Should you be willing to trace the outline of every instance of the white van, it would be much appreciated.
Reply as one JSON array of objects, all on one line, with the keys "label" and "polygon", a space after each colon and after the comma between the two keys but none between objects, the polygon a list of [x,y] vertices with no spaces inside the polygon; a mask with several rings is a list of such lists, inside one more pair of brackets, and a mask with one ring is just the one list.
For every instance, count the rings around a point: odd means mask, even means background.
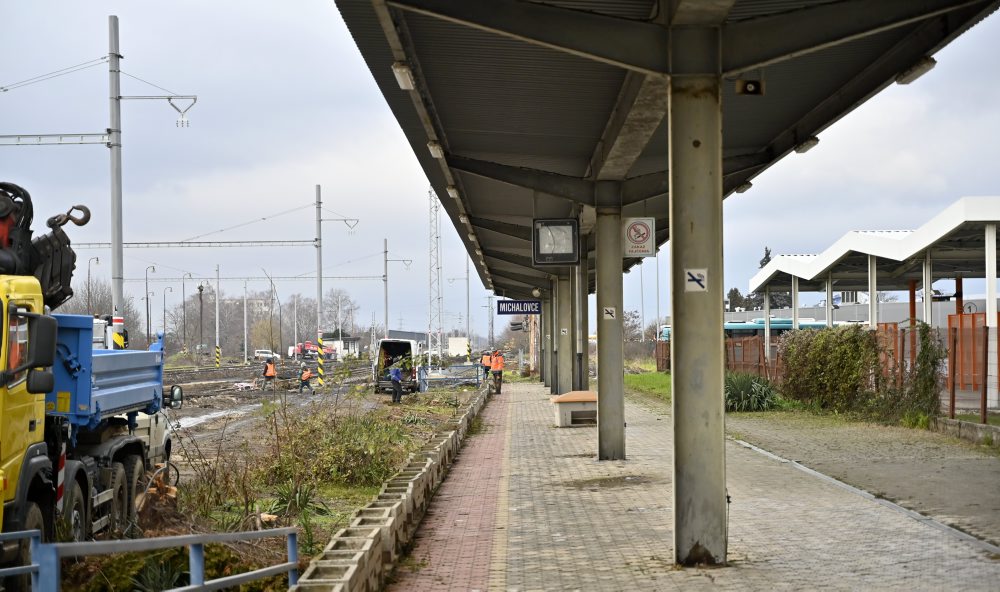
[{"label": "white van", "polygon": [[378,342],[373,360],[372,371],[372,378],[376,392],[389,392],[393,389],[388,370],[394,365],[403,369],[401,382],[404,391],[417,392],[419,388],[417,377],[417,368],[420,363],[421,348],[419,343],[415,340],[393,339],[382,339]]}]

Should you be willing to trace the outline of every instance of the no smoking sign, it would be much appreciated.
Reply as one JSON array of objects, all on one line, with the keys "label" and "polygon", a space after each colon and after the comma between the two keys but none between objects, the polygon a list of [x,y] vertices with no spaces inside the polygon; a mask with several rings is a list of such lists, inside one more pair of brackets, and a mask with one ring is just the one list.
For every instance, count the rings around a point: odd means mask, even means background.
[{"label": "no smoking sign", "polygon": [[649,217],[625,218],[623,222],[623,257],[627,258],[642,257],[652,257],[656,255],[655,231],[655,218]]}]

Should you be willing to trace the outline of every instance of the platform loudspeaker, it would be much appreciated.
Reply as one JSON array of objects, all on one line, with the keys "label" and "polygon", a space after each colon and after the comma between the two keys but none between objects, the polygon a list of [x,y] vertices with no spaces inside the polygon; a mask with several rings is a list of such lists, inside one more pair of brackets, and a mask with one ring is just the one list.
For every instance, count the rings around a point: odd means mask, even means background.
[{"label": "platform loudspeaker", "polygon": [[764,94],[764,84],[762,80],[750,79],[742,80],[736,80],[736,94],[741,95],[755,95],[760,96]]}]

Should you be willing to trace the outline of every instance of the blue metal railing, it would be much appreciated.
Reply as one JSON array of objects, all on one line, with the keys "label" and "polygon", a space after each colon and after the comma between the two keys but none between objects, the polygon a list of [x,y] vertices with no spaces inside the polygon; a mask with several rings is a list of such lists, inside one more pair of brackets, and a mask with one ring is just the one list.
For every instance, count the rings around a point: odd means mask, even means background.
[{"label": "blue metal railing", "polygon": [[[296,585],[298,581],[297,529],[291,527],[260,531],[177,536],[154,538],[72,543],[40,544],[40,531],[25,531],[0,534],[0,541],[26,538],[31,537],[31,565],[0,569],[0,577],[32,573],[32,590],[36,592],[58,592],[60,588],[60,567],[62,558],[136,552],[184,546],[189,546],[189,563],[190,581],[188,586],[172,589],[168,592],[215,590],[236,586],[266,577],[288,573],[289,588]],[[240,574],[205,581],[204,545],[213,543],[238,542],[280,536],[287,536],[287,562]]]},{"label": "blue metal railing", "polygon": [[479,387],[483,378],[482,366],[478,364],[463,364],[449,366],[435,371],[435,375],[430,376],[426,366],[419,366],[418,371],[418,382],[420,392],[425,392],[433,386],[455,386],[474,383]]},{"label": "blue metal railing", "polygon": [[19,531],[0,534],[0,542],[30,538],[30,554],[33,560],[31,564],[23,566],[12,567],[0,569],[0,580],[6,577],[30,573],[32,578],[32,590],[37,590],[38,583],[39,565],[34,561],[37,550],[41,544],[41,532],[37,530],[31,530],[27,531]]}]

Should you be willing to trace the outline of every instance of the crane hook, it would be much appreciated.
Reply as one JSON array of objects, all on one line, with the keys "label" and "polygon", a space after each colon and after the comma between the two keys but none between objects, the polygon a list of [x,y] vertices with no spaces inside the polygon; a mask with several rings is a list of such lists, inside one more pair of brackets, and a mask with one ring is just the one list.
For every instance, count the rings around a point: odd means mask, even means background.
[{"label": "crane hook", "polygon": [[[73,222],[77,226],[82,226],[87,224],[91,218],[91,213],[88,207],[81,205],[74,205],[64,214],[58,214],[47,219],[47,226],[51,228],[61,227],[69,222]],[[74,209],[80,212],[80,216],[73,216]]]}]

